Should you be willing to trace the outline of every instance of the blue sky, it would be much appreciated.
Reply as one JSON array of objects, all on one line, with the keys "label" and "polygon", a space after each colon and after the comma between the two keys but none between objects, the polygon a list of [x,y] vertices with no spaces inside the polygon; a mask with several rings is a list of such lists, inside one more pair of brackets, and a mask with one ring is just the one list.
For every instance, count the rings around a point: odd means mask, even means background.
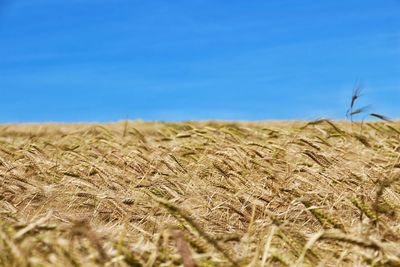
[{"label": "blue sky", "polygon": [[0,0],[0,122],[87,121],[111,121],[123,119],[168,120],[222,119],[227,120],[312,119],[320,117],[343,118],[350,101],[351,91],[356,81],[360,81],[364,88],[363,104],[372,104],[374,112],[382,113],[391,117],[400,118],[400,0],[341,0],[333,1],[297,0],[271,0],[267,1],[219,0],[152,1],[146,0]]}]

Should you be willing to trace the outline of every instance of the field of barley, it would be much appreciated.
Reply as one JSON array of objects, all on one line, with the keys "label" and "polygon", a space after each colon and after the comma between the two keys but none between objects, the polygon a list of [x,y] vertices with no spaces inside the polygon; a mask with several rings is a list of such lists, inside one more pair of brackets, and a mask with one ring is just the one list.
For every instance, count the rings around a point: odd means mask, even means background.
[{"label": "field of barley", "polygon": [[324,120],[309,122],[197,122],[165,123],[130,121],[108,124],[54,124],[0,125],[0,266],[229,266],[400,266],[400,123],[390,121],[355,123]]}]

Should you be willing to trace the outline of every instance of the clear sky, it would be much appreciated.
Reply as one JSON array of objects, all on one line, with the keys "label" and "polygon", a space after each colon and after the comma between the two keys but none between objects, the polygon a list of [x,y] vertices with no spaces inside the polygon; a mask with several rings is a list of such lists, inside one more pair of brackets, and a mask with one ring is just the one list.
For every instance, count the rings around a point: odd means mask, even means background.
[{"label": "clear sky", "polygon": [[400,119],[400,0],[337,0],[327,1],[305,0],[170,0],[166,1],[136,0],[0,0],[0,122],[85,121],[111,121],[124,119],[171,120],[223,119],[230,120],[295,119],[314,119],[319,117],[344,118],[354,83],[359,80],[364,88],[363,104],[372,104],[372,111]]}]

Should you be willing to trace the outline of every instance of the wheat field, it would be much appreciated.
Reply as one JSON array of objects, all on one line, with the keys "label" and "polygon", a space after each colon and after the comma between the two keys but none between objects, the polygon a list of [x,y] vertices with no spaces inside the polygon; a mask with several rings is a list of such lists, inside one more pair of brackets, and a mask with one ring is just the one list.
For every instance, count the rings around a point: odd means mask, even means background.
[{"label": "wheat field", "polygon": [[296,266],[400,266],[400,122],[353,122],[319,120],[311,122],[292,121],[282,122],[197,122],[165,123],[130,121],[108,124],[54,124],[0,125],[0,266],[7,266]]}]

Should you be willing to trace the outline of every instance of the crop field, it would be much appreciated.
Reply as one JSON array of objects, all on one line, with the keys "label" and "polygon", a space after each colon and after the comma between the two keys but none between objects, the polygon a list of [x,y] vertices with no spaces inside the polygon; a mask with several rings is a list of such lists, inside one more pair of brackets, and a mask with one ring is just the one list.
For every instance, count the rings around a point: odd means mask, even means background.
[{"label": "crop field", "polygon": [[54,124],[0,125],[0,266],[210,266],[400,266],[400,123],[387,121],[353,122],[320,120],[311,122],[200,122],[166,123],[128,121],[110,124]]}]

